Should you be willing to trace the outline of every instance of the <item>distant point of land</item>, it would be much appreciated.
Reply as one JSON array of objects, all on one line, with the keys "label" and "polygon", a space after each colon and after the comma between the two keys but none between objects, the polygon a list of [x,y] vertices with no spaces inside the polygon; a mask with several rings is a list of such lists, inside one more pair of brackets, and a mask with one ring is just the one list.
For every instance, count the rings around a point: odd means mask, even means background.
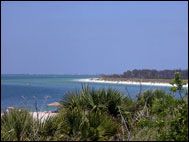
[{"label": "distant point of land", "polygon": [[135,69],[133,70],[128,70],[122,74],[103,75],[101,75],[101,79],[109,81],[126,81],[143,82],[153,82],[168,83],[173,79],[176,72],[179,72],[181,76],[182,79],[187,83],[188,83],[188,69],[184,70],[179,69],[173,70],[157,70],[145,69],[139,70]]}]

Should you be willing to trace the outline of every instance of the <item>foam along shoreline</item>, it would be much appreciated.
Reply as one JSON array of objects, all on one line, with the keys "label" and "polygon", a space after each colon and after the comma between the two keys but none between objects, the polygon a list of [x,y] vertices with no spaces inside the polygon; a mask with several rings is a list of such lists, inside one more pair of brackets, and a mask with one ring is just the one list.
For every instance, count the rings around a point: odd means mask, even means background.
[{"label": "foam along shoreline", "polygon": [[[142,82],[126,81],[112,81],[102,80],[98,78],[89,78],[85,79],[80,79],[74,80],[79,82],[94,83],[101,83],[114,84],[118,84],[133,85],[138,85],[142,84],[140,85],[153,86],[166,86],[171,87],[172,85],[168,83],[162,83],[154,82],[156,83],[152,82]],[[188,88],[188,84],[182,86],[185,88],[185,87]]]}]

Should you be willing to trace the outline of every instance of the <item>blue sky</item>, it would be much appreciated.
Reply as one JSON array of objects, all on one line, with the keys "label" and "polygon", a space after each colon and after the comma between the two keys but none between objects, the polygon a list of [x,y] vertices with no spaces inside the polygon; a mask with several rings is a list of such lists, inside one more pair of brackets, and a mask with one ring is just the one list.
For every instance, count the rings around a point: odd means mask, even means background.
[{"label": "blue sky", "polygon": [[121,73],[127,70],[138,69],[184,69],[188,69],[188,2],[117,2],[112,2],[1,2],[1,73],[13,73],[17,74],[21,73],[42,74],[97,74],[104,73],[108,74],[115,73]]}]

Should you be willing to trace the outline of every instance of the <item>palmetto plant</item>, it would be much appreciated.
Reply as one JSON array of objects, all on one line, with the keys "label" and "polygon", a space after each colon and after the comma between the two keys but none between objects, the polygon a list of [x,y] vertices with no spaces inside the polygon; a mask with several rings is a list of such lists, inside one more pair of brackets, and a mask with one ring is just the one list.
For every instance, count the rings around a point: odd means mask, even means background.
[{"label": "palmetto plant", "polygon": [[43,121],[40,119],[34,119],[31,113],[30,114],[27,110],[21,109],[14,109],[8,112],[4,112],[4,113],[1,118],[1,140],[6,141],[25,141],[32,140],[30,141],[49,140],[53,140],[54,134],[56,132],[57,126],[55,122],[56,122],[54,117],[48,117]]},{"label": "palmetto plant", "polygon": [[94,111],[90,111],[86,114],[84,110],[75,107],[75,108],[71,110],[67,108],[61,111],[57,116],[57,130],[55,136],[56,136],[56,140],[102,140],[115,140],[119,138],[119,134],[121,133],[120,128],[120,124],[114,120],[109,116],[105,113],[101,113],[103,112],[98,110]]},{"label": "palmetto plant", "polygon": [[32,123],[33,119],[31,115],[30,115],[28,111],[21,109],[14,109],[7,113],[6,111],[3,116],[1,118],[1,140],[10,140],[19,141],[29,139],[31,130],[32,130]]},{"label": "palmetto plant", "polygon": [[48,116],[44,121],[36,120],[34,122],[33,128],[34,132],[33,133],[37,134],[33,136],[36,136],[32,138],[35,138],[33,139],[34,141],[39,140],[45,141],[54,140],[54,137],[57,130],[57,126],[58,128],[56,121],[56,117],[52,117]]},{"label": "palmetto plant", "polygon": [[64,107],[69,108],[79,107],[87,111],[95,111],[99,109],[100,110],[105,111],[111,115],[115,117],[119,114],[118,110],[118,106],[121,106],[123,98],[123,96],[119,91],[111,89],[106,89],[108,90],[102,89],[96,90],[92,89],[87,86],[88,87],[83,87],[81,91],[79,92],[70,92],[67,94],[68,98],[62,102],[64,106]]},{"label": "palmetto plant", "polygon": [[[61,121],[59,124],[59,134],[60,138],[70,140],[101,140],[120,139],[120,135],[122,134],[121,127],[121,120],[120,120],[116,118],[119,114],[120,113],[118,107],[120,107],[122,102],[122,94],[115,90],[109,89],[108,90],[102,89],[96,90],[92,89],[87,86],[88,87],[83,87],[81,91],[71,92],[67,93],[68,97],[62,102],[64,105],[64,109],[60,112],[58,116]],[[61,119],[60,117],[64,118],[65,119]]]}]

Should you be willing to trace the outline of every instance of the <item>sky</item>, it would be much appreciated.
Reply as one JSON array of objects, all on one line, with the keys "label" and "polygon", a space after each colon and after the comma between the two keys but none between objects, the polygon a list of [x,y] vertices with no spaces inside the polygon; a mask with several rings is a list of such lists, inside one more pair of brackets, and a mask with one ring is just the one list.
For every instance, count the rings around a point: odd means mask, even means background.
[{"label": "sky", "polygon": [[109,2],[78,2],[74,1],[70,2],[10,2],[1,2],[1,74],[104,74],[123,73],[124,71],[136,69],[155,69],[159,70],[168,69],[188,69],[188,2],[123,2]]}]

